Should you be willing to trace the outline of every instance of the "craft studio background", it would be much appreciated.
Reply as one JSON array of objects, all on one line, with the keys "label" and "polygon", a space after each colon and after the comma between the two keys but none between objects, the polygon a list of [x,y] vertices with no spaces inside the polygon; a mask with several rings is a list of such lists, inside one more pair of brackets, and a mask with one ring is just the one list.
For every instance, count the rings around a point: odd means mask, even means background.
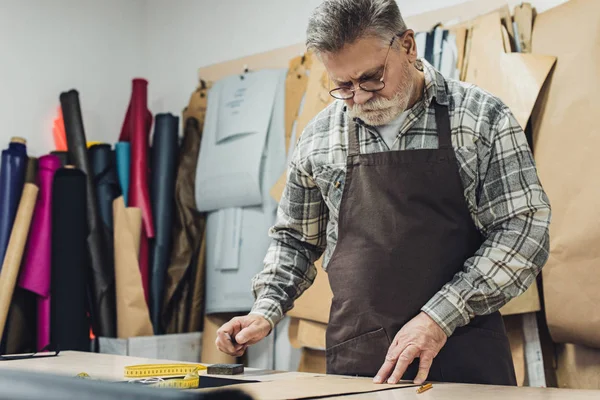
[{"label": "craft studio background", "polygon": [[[0,0],[1,103],[0,228],[0,355],[54,351],[76,351],[201,363],[242,364],[247,368],[314,373],[326,372],[326,334],[333,294],[319,259],[315,281],[270,335],[237,358],[227,355],[216,348],[217,329],[235,316],[245,315],[253,308],[252,278],[261,271],[271,240],[267,234],[275,222],[292,155],[306,125],[335,99],[328,94],[332,86],[324,66],[303,44],[308,15],[321,1],[193,1],[163,2],[155,0],[63,1]],[[600,76],[595,62],[600,51],[596,33],[600,24],[600,3],[594,0],[455,0],[397,1],[408,27],[414,30],[419,55],[447,78],[473,83],[501,99],[511,110],[524,131],[552,209],[549,261],[527,291],[501,308],[519,386],[600,389],[600,325],[598,281],[597,211],[600,196],[593,183],[599,169],[595,157]]]}]

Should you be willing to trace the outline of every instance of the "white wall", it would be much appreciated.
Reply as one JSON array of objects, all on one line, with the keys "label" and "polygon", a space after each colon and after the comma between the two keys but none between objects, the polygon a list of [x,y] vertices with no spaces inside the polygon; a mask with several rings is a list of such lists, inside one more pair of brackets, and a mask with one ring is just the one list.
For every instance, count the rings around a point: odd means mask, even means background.
[{"label": "white wall", "polygon": [[87,140],[117,140],[124,114],[130,95],[131,78],[144,73],[146,66],[143,55],[145,10],[143,0],[0,0],[0,148],[5,149],[11,136],[23,136],[28,138],[28,154],[39,156],[53,149],[52,124],[59,102],[59,92],[74,88],[79,91]]},{"label": "white wall", "polygon": [[[197,69],[201,67],[236,58],[298,43],[304,42],[306,25],[309,15],[322,0],[181,0],[175,1],[147,0],[146,34],[148,42],[146,58],[150,83],[150,104],[153,112],[169,112],[178,113],[187,103],[191,93],[197,85]],[[467,0],[397,0],[404,17],[414,15],[462,3]],[[541,12],[566,0],[529,0]],[[523,0],[506,0],[512,8]]]}]

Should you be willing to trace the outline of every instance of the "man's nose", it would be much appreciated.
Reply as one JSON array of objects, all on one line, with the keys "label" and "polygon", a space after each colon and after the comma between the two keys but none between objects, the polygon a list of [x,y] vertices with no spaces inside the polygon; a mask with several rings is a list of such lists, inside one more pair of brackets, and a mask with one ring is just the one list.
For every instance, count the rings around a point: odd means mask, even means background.
[{"label": "man's nose", "polygon": [[360,105],[364,104],[370,100],[373,96],[373,93],[364,91],[365,90],[358,89],[355,93],[353,100],[354,103]]}]

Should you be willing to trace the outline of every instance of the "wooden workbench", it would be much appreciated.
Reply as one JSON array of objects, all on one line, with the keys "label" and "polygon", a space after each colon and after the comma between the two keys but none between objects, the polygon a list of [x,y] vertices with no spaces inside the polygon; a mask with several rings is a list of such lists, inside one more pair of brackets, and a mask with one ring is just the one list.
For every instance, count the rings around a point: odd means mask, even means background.
[{"label": "wooden workbench", "polygon": [[[432,389],[422,394],[417,394],[414,387],[408,387],[356,395],[343,396],[346,399],[367,399],[390,400],[419,399],[425,400],[440,399],[450,400],[477,399],[493,400],[532,399],[559,400],[600,399],[600,391],[540,388],[487,386],[483,385],[449,384],[436,383]],[[56,357],[22,360],[0,361],[0,368],[6,369],[21,370],[30,374],[34,372],[47,373],[69,376],[74,376],[83,372],[89,374],[92,378],[109,381],[119,381],[126,380],[123,376],[124,366],[139,364],[176,363],[172,361],[103,354],[63,351]],[[260,381],[289,381],[309,379],[320,375],[295,372],[273,371],[264,371],[247,369],[243,376],[236,376],[236,378]],[[341,398],[342,396],[333,396],[329,398]]]}]

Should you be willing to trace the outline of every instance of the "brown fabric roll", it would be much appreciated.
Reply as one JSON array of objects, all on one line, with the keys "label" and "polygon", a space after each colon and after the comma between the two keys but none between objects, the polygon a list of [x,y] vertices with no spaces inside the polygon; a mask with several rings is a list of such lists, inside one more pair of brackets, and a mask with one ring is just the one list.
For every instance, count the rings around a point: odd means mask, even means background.
[{"label": "brown fabric roll", "polygon": [[[189,331],[187,327],[192,327],[188,320],[191,312],[200,314],[193,317],[195,321],[202,318],[204,285],[203,278],[203,262],[201,266],[202,273],[193,273],[201,243],[204,235],[206,215],[197,211],[195,201],[195,188],[196,168],[202,135],[202,130],[206,108],[206,96],[207,88],[203,86],[197,89],[191,97],[189,106],[184,113],[185,128],[183,141],[180,150],[175,191],[175,199],[176,207],[173,224],[173,246],[170,261],[165,278],[165,284],[163,304],[161,316],[162,331],[166,333],[179,333]],[[194,303],[193,310],[189,307]],[[192,326],[199,326],[196,322]]]}]

